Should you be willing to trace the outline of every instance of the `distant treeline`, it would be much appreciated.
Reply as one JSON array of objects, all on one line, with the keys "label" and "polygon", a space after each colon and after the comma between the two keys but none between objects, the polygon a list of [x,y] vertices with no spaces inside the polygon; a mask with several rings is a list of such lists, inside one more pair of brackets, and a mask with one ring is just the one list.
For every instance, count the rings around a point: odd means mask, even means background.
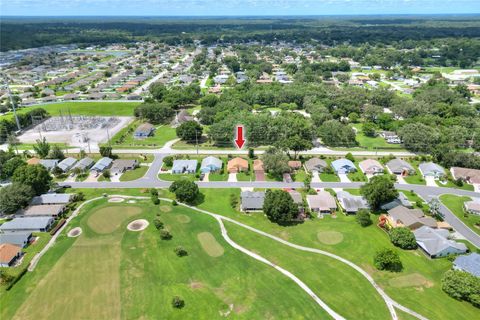
[{"label": "distant treeline", "polygon": [[254,40],[269,43],[277,41],[293,41],[305,43],[332,45],[347,42],[354,45],[365,43],[390,43],[408,40],[428,40],[442,38],[480,38],[480,19],[476,16],[469,16],[462,19],[451,19],[440,17],[424,19],[392,17],[391,19],[385,18],[340,19],[310,18],[251,18],[171,19],[149,18],[53,18],[49,20],[45,18],[3,18],[0,23],[1,51],[13,50],[50,45],[75,43],[88,45],[143,40],[163,41],[169,44],[187,44],[198,38],[205,44],[224,42],[240,43]]}]

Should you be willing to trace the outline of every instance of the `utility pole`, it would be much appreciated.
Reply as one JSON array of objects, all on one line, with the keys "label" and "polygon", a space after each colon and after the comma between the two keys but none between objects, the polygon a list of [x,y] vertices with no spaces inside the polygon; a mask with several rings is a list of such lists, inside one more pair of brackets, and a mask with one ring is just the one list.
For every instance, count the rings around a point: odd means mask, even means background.
[{"label": "utility pole", "polygon": [[3,75],[4,80],[7,91],[9,96],[10,102],[12,106],[13,111],[16,122],[17,127],[18,131],[21,131],[21,127],[16,111],[16,106],[10,89],[7,76],[5,75]]}]

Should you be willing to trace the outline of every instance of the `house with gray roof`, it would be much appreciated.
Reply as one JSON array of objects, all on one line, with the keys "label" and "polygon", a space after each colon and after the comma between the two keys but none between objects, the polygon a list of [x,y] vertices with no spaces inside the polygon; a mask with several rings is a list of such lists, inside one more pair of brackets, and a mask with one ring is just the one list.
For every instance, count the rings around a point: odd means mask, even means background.
[{"label": "house with gray roof", "polygon": [[196,172],[197,166],[197,160],[174,160],[172,168],[172,173],[175,174],[182,174],[187,173],[191,174]]},{"label": "house with gray roof", "polygon": [[27,246],[27,244],[31,242],[33,237],[31,232],[16,232],[12,233],[8,232],[9,233],[0,233],[0,244],[9,243],[20,247],[23,248]]},{"label": "house with gray roof", "polygon": [[467,248],[465,244],[454,241],[448,239],[449,231],[444,229],[433,229],[427,226],[423,226],[413,232],[419,247],[431,258],[444,257],[453,254],[461,254],[466,252]]},{"label": "house with gray roof", "polygon": [[470,273],[471,274],[477,277],[480,277],[480,254],[475,252],[468,255],[466,255],[458,256],[453,263],[453,267],[455,270],[459,270]]},{"label": "house with gray roof", "polygon": [[27,231],[32,232],[44,232],[48,231],[54,222],[54,217],[27,217],[25,218],[16,218],[10,221],[8,221],[0,225],[0,231],[5,232],[23,232]]},{"label": "house with gray roof", "polygon": [[326,161],[315,157],[310,159],[305,162],[305,167],[307,171],[311,172],[315,171],[319,173],[323,172],[328,165],[327,165]]},{"label": "house with gray roof", "polygon": [[210,156],[203,159],[201,164],[200,171],[203,173],[214,172],[219,170],[222,168],[223,162],[219,159],[215,157],[211,156]]},{"label": "house with gray roof", "polygon": [[113,161],[113,163],[111,169],[110,168],[111,173],[115,175],[123,173],[128,170],[133,170],[139,166],[138,161],[134,159],[117,159]]},{"label": "house with gray roof", "polygon": [[147,138],[148,137],[152,135],[155,130],[155,128],[152,124],[148,123],[144,123],[137,127],[137,128],[134,133],[134,138],[139,139]]},{"label": "house with gray roof", "polygon": [[59,161],[58,159],[41,159],[39,162],[39,164],[43,166],[49,171],[53,170],[57,165],[58,165]]},{"label": "house with gray roof", "polygon": [[255,192],[249,191],[243,191],[241,194],[241,210],[244,211],[259,211],[263,210],[263,205],[265,197],[265,192],[261,192],[259,191]]},{"label": "house with gray roof", "polygon": [[401,159],[391,159],[386,165],[390,172],[393,174],[405,176],[410,175],[414,175],[416,172],[412,165],[411,165],[407,162]]},{"label": "house with gray roof", "polygon": [[95,163],[95,164],[91,169],[91,171],[94,171],[98,173],[102,172],[110,167],[113,161],[112,159],[107,157],[103,157]]},{"label": "house with gray roof", "polygon": [[72,195],[73,194],[69,194],[65,193],[65,194],[60,193],[49,193],[45,194],[41,194],[43,195],[33,197],[33,198],[31,202],[32,205],[49,205],[62,204],[66,205],[67,204],[71,201]]},{"label": "house with gray roof", "polygon": [[403,192],[399,192],[399,194],[397,198],[387,203],[382,204],[380,207],[382,210],[387,211],[394,208],[398,206],[403,206],[407,208],[413,208],[413,206],[411,202],[408,199]]},{"label": "house with gray roof", "polygon": [[424,162],[419,165],[419,169],[423,177],[434,177],[435,179],[439,179],[445,176],[445,169],[439,165],[435,163],[431,162]]},{"label": "house with gray roof", "polygon": [[73,168],[74,169],[78,168],[79,169],[82,171],[85,171],[89,169],[93,166],[94,162],[94,160],[88,157],[86,157],[81,159],[80,159]]},{"label": "house with gray roof", "polygon": [[66,158],[60,162],[59,162],[57,166],[64,172],[67,172],[73,168],[77,161],[78,160],[72,157],[68,157]]},{"label": "house with gray roof", "polygon": [[352,172],[354,172],[357,170],[353,162],[347,159],[342,158],[331,162],[331,165],[336,173],[339,174],[344,174]]},{"label": "house with gray roof", "polygon": [[337,198],[340,205],[345,213],[350,214],[355,214],[361,209],[368,209],[369,207],[367,202],[362,196],[358,196],[350,194],[349,192],[344,191],[341,191],[337,192]]},{"label": "house with gray roof", "polygon": [[464,210],[469,213],[477,215],[480,215],[480,198],[472,198],[474,199],[470,201],[466,201],[464,204]]}]

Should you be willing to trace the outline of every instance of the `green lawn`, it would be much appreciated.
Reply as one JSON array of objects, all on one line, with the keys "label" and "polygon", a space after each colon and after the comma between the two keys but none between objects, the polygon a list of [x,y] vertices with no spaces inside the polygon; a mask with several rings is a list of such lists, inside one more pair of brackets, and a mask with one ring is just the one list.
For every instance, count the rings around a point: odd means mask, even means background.
[{"label": "green lawn", "polygon": [[141,178],[145,175],[148,170],[149,167],[145,166],[139,166],[139,167],[133,170],[129,170],[124,173],[120,176],[120,181],[130,181],[135,180]]},{"label": "green lawn", "polygon": [[[22,108],[17,111],[20,113],[25,113],[35,108],[44,108],[51,116],[58,116],[61,112],[64,114],[69,112],[73,115],[79,115],[92,116],[96,115],[101,116],[133,116],[133,110],[142,102],[63,102],[52,104],[38,105]],[[13,118],[13,113],[11,113],[6,115],[0,116],[0,119],[9,119]]]},{"label": "green lawn", "polygon": [[470,199],[472,198],[465,196],[462,197],[453,195],[441,195],[440,198],[441,202],[448,208],[463,222],[467,225],[470,229],[480,235],[480,216],[472,214],[466,213],[463,207],[464,202],[472,200]]},{"label": "green lawn", "polygon": [[474,189],[473,185],[465,183],[460,187],[458,186],[450,180],[447,180],[446,183],[441,183],[440,181],[436,180],[436,184],[441,187],[450,188],[454,188],[466,190],[470,191],[474,191]]},{"label": "green lawn", "polygon": [[154,132],[153,135],[144,139],[136,139],[133,137],[133,133],[135,130],[141,123],[140,121],[134,121],[133,123],[119,131],[111,140],[112,146],[116,148],[159,148],[165,145],[166,142],[173,140],[177,138],[175,129],[167,125],[159,126],[157,128]]},{"label": "green lawn", "polygon": [[[357,129],[356,139],[359,144],[359,149],[374,150],[382,150],[401,151],[405,150],[402,145],[396,144],[388,144],[385,139],[379,136],[373,137],[368,137],[364,135],[362,129],[363,125],[362,123],[351,125]],[[351,148],[354,149],[356,148]]]},{"label": "green lawn", "polygon": [[[275,235],[294,243],[325,250],[337,254],[354,262],[368,272],[393,299],[431,319],[468,319],[477,317],[478,309],[469,304],[452,299],[442,291],[440,281],[445,271],[449,270],[453,264],[447,259],[440,259],[430,260],[419,250],[407,251],[394,248],[385,232],[374,225],[364,228],[360,227],[355,221],[355,216],[337,215],[336,219],[328,216],[322,219],[314,219],[295,226],[283,227],[270,222],[263,214],[253,214],[247,215],[230,208],[230,193],[239,196],[240,190],[232,189],[202,189],[206,199],[199,207],[222,215],[230,217],[261,230]],[[404,268],[401,273],[394,273],[379,271],[374,268],[372,259],[375,252],[383,247],[392,248],[399,252]],[[279,260],[273,260],[278,263],[288,263],[276,251],[272,252],[264,241],[258,240],[258,245],[252,241],[251,245],[262,254],[269,254]],[[340,242],[333,244],[328,242],[323,233],[336,235],[337,241],[341,238]],[[320,264],[316,263],[309,268],[316,270]],[[243,234],[235,239],[242,244]],[[319,278],[324,274],[318,271],[315,276]],[[302,265],[310,262],[302,259]],[[330,286],[331,291],[338,288]],[[295,257],[291,251],[288,253]],[[297,261],[294,257],[290,260]],[[307,272],[306,277],[310,279]]]},{"label": "green lawn", "polygon": [[412,165],[416,172],[414,175],[409,175],[404,177],[404,180],[408,183],[413,184],[426,185],[426,182],[417,166],[421,163],[419,161],[411,160],[410,163]]},{"label": "green lawn", "polygon": [[190,181],[194,181],[198,180],[195,176],[195,174],[175,174],[165,173],[161,173],[157,176],[160,180],[169,181],[176,181],[186,179]]},{"label": "green lawn", "polygon": [[[35,272],[29,273],[8,292],[1,292],[1,319],[132,319],[145,318],[188,319],[219,319],[228,314],[230,318],[243,319],[299,319],[328,318],[326,312],[295,284],[277,271],[257,261],[230,247],[221,237],[218,225],[214,219],[181,207],[172,207],[163,203],[160,207],[152,205],[149,200],[145,202],[114,204],[101,200],[87,206],[81,215],[73,220],[71,227],[80,226],[84,232],[77,238],[61,237],[55,246],[42,258]],[[151,221],[158,212],[173,237],[170,241],[161,241]],[[139,233],[126,231],[125,227],[128,222],[138,218],[148,219],[151,225]],[[108,219],[115,226],[99,233],[87,222],[92,219]],[[170,305],[174,295],[181,296],[185,301],[184,309],[175,309]],[[180,258],[175,255],[174,248],[181,245],[187,250],[188,256]],[[282,301],[281,304],[272,305],[272,301]],[[130,212],[120,216],[117,212]]]},{"label": "green lawn", "polygon": [[367,181],[367,179],[366,177],[360,169],[358,165],[358,161],[356,161],[355,165],[357,170],[356,172],[348,173],[348,175],[347,175],[350,180],[354,182],[363,181]]}]

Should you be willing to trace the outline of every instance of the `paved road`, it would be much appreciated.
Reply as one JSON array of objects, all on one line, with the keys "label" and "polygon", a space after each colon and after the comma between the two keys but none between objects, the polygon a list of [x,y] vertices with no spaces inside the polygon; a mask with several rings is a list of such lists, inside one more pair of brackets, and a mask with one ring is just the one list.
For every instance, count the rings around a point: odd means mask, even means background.
[{"label": "paved road", "polygon": [[[60,185],[69,185],[76,188],[168,188],[172,182],[158,180],[158,174],[162,165],[163,159],[167,154],[155,154],[154,159],[145,176],[137,180],[121,182],[68,182],[60,183]],[[300,182],[284,183],[286,182],[274,182],[240,181],[236,182],[220,181],[213,181],[209,182],[196,182],[200,188],[299,188],[305,186]],[[404,191],[413,191],[425,200],[432,196],[439,196],[443,194],[452,194],[461,196],[480,197],[480,193],[459,189],[447,188],[410,184],[395,184],[396,189]],[[480,236],[471,230],[446,207],[442,205],[439,210],[444,216],[446,221],[459,233],[477,247],[480,248]],[[311,182],[311,188],[350,188],[354,189],[362,187],[363,182]]]}]

